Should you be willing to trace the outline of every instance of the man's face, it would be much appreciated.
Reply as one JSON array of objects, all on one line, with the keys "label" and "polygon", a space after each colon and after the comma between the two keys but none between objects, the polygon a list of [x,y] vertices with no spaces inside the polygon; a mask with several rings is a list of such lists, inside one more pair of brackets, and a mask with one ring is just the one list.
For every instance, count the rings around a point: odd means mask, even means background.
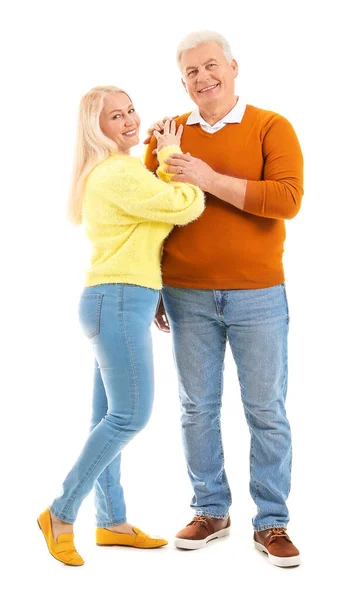
[{"label": "man's face", "polygon": [[182,78],[184,86],[191,98],[197,105],[201,109],[216,106],[222,106],[232,102],[235,97],[234,86],[234,80],[237,76],[238,72],[238,65],[234,59],[229,64],[219,44],[215,42],[208,42],[200,45],[195,48],[183,52],[181,56]]}]

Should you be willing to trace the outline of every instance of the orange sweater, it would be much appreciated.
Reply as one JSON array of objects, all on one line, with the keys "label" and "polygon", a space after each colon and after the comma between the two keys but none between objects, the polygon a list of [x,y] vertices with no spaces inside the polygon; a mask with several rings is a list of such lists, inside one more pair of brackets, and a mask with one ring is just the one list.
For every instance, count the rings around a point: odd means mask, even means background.
[{"label": "orange sweater", "polygon": [[[285,280],[282,261],[285,232],[284,219],[291,219],[298,213],[303,193],[303,158],[296,135],[290,123],[278,114],[248,105],[240,124],[227,124],[215,134],[204,133],[199,124],[184,127],[181,146],[183,151],[203,160],[218,173],[248,180],[243,211],[210,194],[206,194],[206,208],[199,219],[185,226],[174,228],[165,243],[162,266],[164,284],[177,287],[209,289],[247,289],[268,287],[280,284]],[[146,152],[145,163],[149,169],[156,171],[158,161],[152,151],[157,144],[153,137]],[[177,118],[177,124],[185,124],[190,112]]]}]

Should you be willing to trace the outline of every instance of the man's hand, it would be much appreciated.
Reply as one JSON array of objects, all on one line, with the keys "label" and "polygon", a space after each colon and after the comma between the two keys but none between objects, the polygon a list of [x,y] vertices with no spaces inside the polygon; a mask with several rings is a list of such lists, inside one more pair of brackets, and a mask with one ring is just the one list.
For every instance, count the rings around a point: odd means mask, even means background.
[{"label": "man's hand", "polygon": [[190,155],[190,153],[182,154],[173,153],[164,163],[169,166],[165,170],[165,172],[175,174],[172,178],[172,182],[181,182],[190,183],[199,187],[204,191],[209,191],[216,174],[216,172],[203,161]]},{"label": "man's hand", "polygon": [[177,115],[173,117],[165,117],[161,120],[154,122],[147,130],[146,138],[145,139],[143,143],[148,145],[154,132],[155,131],[161,133],[163,133],[164,127],[164,123],[167,121],[171,121],[177,118],[179,116]]},{"label": "man's hand", "polygon": [[159,330],[165,332],[170,333],[170,328],[166,313],[163,302],[162,295],[161,295],[159,304],[155,315],[154,322]]}]

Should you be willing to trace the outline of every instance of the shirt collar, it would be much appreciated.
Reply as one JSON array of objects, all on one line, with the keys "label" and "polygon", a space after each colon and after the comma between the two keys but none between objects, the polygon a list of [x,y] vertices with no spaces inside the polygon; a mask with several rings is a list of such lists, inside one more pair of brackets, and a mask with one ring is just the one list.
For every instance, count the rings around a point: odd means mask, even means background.
[{"label": "shirt collar", "polygon": [[227,123],[240,123],[243,117],[245,111],[246,105],[239,97],[237,102],[230,112],[212,126],[211,126],[203,119],[201,115],[198,107],[190,114],[186,122],[186,125],[200,124],[208,127],[209,128],[214,128],[218,127]]}]

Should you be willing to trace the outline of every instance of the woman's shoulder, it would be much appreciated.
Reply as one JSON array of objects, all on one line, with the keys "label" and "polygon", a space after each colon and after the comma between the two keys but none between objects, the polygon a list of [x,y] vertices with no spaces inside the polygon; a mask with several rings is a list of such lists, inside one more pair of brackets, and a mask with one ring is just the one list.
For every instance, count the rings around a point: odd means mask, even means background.
[{"label": "woman's shoulder", "polygon": [[94,170],[98,170],[99,171],[103,170],[120,169],[126,169],[132,166],[137,164],[141,160],[139,158],[127,155],[115,153],[112,153],[95,166]]},{"label": "woman's shoulder", "polygon": [[97,182],[96,181],[118,177],[127,173],[127,171],[140,168],[144,168],[140,158],[117,154],[111,154],[104,159],[93,168],[87,180],[90,181]]}]

